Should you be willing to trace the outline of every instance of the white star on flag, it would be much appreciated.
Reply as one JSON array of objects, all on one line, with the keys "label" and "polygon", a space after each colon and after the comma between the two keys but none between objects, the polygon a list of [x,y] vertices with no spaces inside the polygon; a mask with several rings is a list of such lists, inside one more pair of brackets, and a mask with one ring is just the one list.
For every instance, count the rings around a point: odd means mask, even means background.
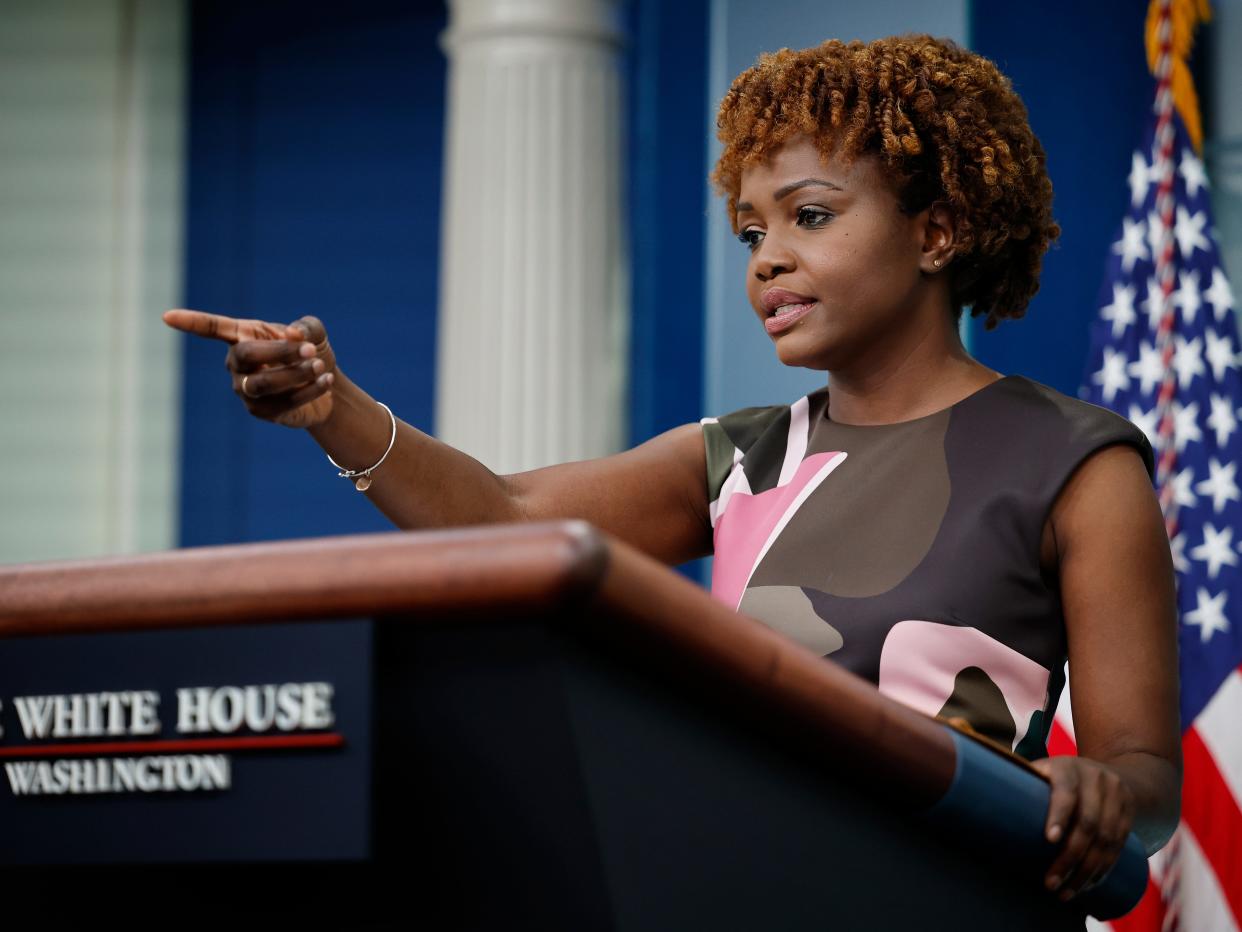
[{"label": "white star on flag", "polygon": [[1138,260],[1148,260],[1148,251],[1144,243],[1145,225],[1141,220],[1137,222],[1124,218],[1122,238],[1113,245],[1113,251],[1122,256],[1122,267],[1128,274]]},{"label": "white star on flag", "polygon": [[1127,360],[1124,353],[1106,347],[1103,368],[1093,376],[1093,381],[1102,386],[1103,395],[1106,400],[1111,402],[1117,391],[1128,389],[1130,382],[1126,369]]},{"label": "white star on flag", "polygon": [[1213,393],[1210,398],[1211,411],[1205,423],[1213,430],[1218,448],[1225,448],[1231,435],[1237,427],[1236,416],[1231,403],[1228,398]]},{"label": "white star on flag", "polygon": [[1183,319],[1188,323],[1193,323],[1198,310],[1201,305],[1201,294],[1198,282],[1199,276],[1197,270],[1181,271],[1178,276],[1179,288],[1173,293],[1173,299],[1182,312]]},{"label": "white star on flag", "polygon": [[1151,394],[1162,381],[1164,376],[1164,367],[1161,354],[1155,347],[1146,341],[1141,341],[1139,348],[1139,359],[1129,363],[1127,371],[1131,377],[1140,381],[1141,390],[1143,394]]},{"label": "white star on flag", "polygon": [[1239,558],[1233,549],[1232,543],[1233,529],[1227,526],[1218,532],[1210,522],[1204,524],[1204,543],[1191,551],[1191,558],[1208,563],[1208,579],[1215,579],[1223,565],[1237,566]]},{"label": "white star on flag", "polygon": [[1212,269],[1212,280],[1211,285],[1204,293],[1204,298],[1212,305],[1215,319],[1220,322],[1228,310],[1234,306],[1234,298],[1231,287],[1221,267],[1217,266]]},{"label": "white star on flag", "polygon": [[1231,341],[1227,335],[1221,335],[1209,328],[1205,333],[1207,344],[1205,355],[1212,370],[1213,377],[1218,384],[1224,381],[1226,369],[1236,367],[1235,353]]},{"label": "white star on flag", "polygon": [[1211,496],[1213,504],[1213,512],[1219,515],[1228,501],[1242,501],[1242,494],[1235,480],[1237,464],[1231,461],[1223,465],[1214,457],[1209,460],[1209,478],[1197,484],[1194,489],[1201,494]]},{"label": "white star on flag", "polygon": [[1209,187],[1208,181],[1202,161],[1195,156],[1191,150],[1183,149],[1178,171],[1185,183],[1188,194],[1193,198],[1197,195],[1200,189]]},{"label": "white star on flag", "polygon": [[1194,378],[1203,375],[1205,370],[1202,352],[1202,342],[1198,336],[1188,341],[1176,333],[1174,336],[1175,348],[1171,367],[1176,371],[1179,387],[1184,390],[1189,388]]},{"label": "white star on flag", "polygon": [[1188,444],[1202,440],[1202,431],[1198,424],[1199,406],[1197,402],[1192,402],[1186,406],[1174,400],[1172,404],[1174,443],[1176,452],[1180,455]]},{"label": "white star on flag", "polygon": [[1197,608],[1182,615],[1184,624],[1199,625],[1201,640],[1206,643],[1216,631],[1224,632],[1228,631],[1229,626],[1223,610],[1229,592],[1223,591],[1212,597],[1205,588],[1199,587],[1196,594]]},{"label": "white star on flag", "polygon": [[1179,205],[1176,210],[1177,219],[1174,228],[1174,235],[1177,241],[1179,252],[1183,258],[1189,259],[1196,248],[1205,251],[1209,251],[1209,243],[1204,233],[1204,229],[1206,222],[1205,212],[1197,211],[1192,214],[1183,207]]},{"label": "white star on flag", "polygon": [[1115,284],[1113,288],[1113,300],[1111,304],[1102,308],[1100,312],[1102,317],[1112,323],[1112,333],[1115,338],[1119,338],[1128,326],[1137,320],[1134,304],[1136,293],[1134,286]]},{"label": "white star on flag", "polygon": [[1186,467],[1177,473],[1169,480],[1173,490],[1174,501],[1179,507],[1188,508],[1193,508],[1198,500],[1191,487],[1194,481],[1193,467]]}]

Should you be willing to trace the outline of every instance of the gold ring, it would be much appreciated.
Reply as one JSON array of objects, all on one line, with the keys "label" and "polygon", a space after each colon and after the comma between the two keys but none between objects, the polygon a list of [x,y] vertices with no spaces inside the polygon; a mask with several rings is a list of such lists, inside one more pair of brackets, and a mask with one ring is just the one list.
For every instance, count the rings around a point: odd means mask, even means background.
[{"label": "gold ring", "polygon": [[244,375],[241,384],[242,393],[248,397],[255,398],[260,397],[252,394],[248,391],[247,383],[248,379],[248,375]]}]

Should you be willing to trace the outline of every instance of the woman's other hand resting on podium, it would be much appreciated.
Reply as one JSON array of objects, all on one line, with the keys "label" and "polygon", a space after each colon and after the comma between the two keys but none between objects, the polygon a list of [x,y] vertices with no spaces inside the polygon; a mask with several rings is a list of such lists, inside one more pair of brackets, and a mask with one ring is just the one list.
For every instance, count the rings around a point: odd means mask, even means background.
[{"label": "woman's other hand resting on podium", "polygon": [[362,470],[384,459],[364,493],[398,528],[409,529],[574,518],[583,519],[665,563],[673,565],[712,553],[712,538],[705,482],[706,461],[700,426],[696,423],[678,426],[634,448],[612,456],[556,465],[509,475],[497,475],[477,460],[399,420],[392,420],[386,410],[339,370],[323,324],[313,316],[282,324],[180,309],[164,312],[163,321],[177,330],[230,344],[225,360],[233,389],[252,415],[290,427],[306,429],[333,461],[345,469]]}]

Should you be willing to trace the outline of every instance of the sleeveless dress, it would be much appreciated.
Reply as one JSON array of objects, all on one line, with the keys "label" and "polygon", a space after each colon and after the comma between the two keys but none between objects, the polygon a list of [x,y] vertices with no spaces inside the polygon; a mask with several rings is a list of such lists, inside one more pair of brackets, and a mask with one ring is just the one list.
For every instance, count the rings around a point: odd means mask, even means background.
[{"label": "sleeveless dress", "polygon": [[733,608],[755,618],[877,685],[882,693],[928,714],[964,717],[975,730],[1031,760],[1046,755],[1047,734],[1065,682],[1066,633],[1056,581],[1040,573],[1042,527],[1060,490],[1079,464],[1104,446],[1121,443],[1134,446],[1152,474],[1152,448],[1139,428],[1110,411],[1061,394],[1024,377],[1006,376],[941,411],[905,423],[853,427],[827,419],[828,387],[785,405],[753,407],[702,420],[714,551],[712,594]]}]

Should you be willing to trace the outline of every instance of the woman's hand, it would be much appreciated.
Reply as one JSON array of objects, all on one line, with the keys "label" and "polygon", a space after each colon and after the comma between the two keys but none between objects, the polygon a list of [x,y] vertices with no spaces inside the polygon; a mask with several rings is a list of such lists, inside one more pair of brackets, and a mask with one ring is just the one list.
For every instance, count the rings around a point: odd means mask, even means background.
[{"label": "woman's hand", "polygon": [[1046,837],[1051,842],[1065,841],[1057,858],[1047,872],[1045,884],[1064,901],[1099,882],[1115,863],[1130,832],[1134,820],[1135,802],[1132,792],[1118,773],[1108,766],[1082,757],[1058,756],[1035,761],[1032,766],[1051,781],[1051,797],[1045,828]]},{"label": "woman's hand", "polygon": [[322,323],[316,318],[307,316],[287,325],[254,320],[243,320],[191,310],[178,309],[165,312],[162,319],[169,326],[188,333],[230,343],[225,363],[232,376],[232,388],[254,416],[290,427],[307,428],[324,422],[332,412],[333,401],[331,389],[336,375],[336,362]]}]

